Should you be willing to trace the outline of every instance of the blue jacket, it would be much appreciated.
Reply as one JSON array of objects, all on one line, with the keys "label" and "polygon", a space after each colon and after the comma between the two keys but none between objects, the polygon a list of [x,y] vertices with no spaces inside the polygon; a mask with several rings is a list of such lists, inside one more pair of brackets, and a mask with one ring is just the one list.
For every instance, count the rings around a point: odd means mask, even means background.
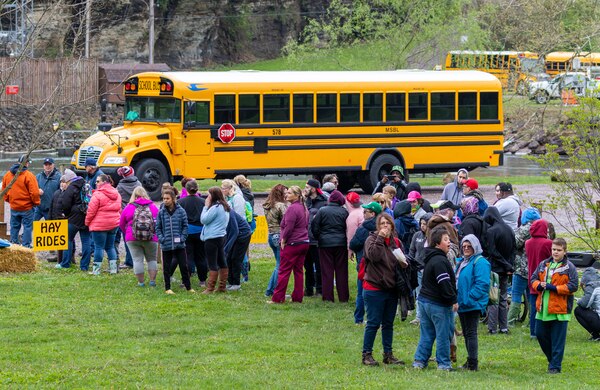
[{"label": "blue jacket", "polygon": [[[457,285],[457,300],[459,305],[458,312],[465,312],[477,310],[483,313],[487,308],[489,296],[490,278],[491,266],[488,260],[484,258],[480,253],[471,257],[458,276]],[[465,261],[462,257],[457,260],[457,265],[456,272],[460,267],[462,262]]]},{"label": "blue jacket", "polygon": [[184,209],[177,203],[175,209],[172,215],[162,204],[157,216],[156,227],[156,233],[162,250],[167,251],[184,248],[188,233],[188,228],[187,215]]},{"label": "blue jacket", "polygon": [[364,220],[363,222],[357,229],[349,244],[349,249],[355,252],[357,256],[357,263],[359,263],[362,258],[364,254],[364,245],[366,240],[369,236],[370,232],[376,231],[376,217]]},{"label": "blue jacket", "polygon": [[204,226],[200,237],[202,241],[215,238],[224,237],[227,233],[227,228],[230,217],[228,212],[219,204],[213,204],[210,208],[204,207],[201,214],[200,221]]},{"label": "blue jacket", "polygon": [[96,181],[97,177],[105,173],[99,168],[98,168],[95,173],[90,176],[88,173],[85,173],[85,177],[86,183],[89,183],[92,189],[95,190],[96,188]]},{"label": "blue jacket", "polygon": [[224,249],[226,256],[232,248],[236,241],[248,238],[252,233],[249,225],[245,218],[241,217],[240,215],[235,212],[231,213],[230,211],[229,216],[229,222],[226,229],[227,233],[227,240]]},{"label": "blue jacket", "polygon": [[36,176],[39,188],[44,191],[40,198],[40,203],[38,207],[42,212],[48,212],[50,208],[55,191],[59,189],[60,185],[60,180],[61,174],[56,168],[47,176],[44,171],[40,172]]}]

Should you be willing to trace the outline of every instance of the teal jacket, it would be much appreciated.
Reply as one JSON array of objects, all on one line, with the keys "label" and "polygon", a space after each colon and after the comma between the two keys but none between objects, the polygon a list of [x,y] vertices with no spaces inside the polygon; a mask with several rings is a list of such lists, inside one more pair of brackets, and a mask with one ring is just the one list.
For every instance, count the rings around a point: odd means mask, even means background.
[{"label": "teal jacket", "polygon": [[[491,266],[488,260],[481,255],[481,246],[477,238],[473,235],[466,235],[461,242],[469,241],[475,249],[475,254],[471,256],[468,260],[461,258],[457,259],[456,273],[458,273],[457,282],[457,301],[459,306],[458,312],[465,312],[477,310],[484,313],[488,304],[489,294]],[[467,264],[463,264],[466,260]]]}]

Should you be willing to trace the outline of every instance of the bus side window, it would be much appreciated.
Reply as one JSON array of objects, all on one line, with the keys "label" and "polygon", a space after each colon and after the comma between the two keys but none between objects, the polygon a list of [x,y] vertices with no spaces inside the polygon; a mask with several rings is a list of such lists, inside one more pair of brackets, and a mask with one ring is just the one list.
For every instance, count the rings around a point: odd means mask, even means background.
[{"label": "bus side window", "polygon": [[360,93],[341,93],[340,96],[340,122],[360,122]]},{"label": "bus side window", "polygon": [[455,92],[445,92],[443,93],[431,93],[431,120],[455,120]]},{"label": "bus side window", "polygon": [[381,122],[383,119],[383,93],[363,93],[363,122]]},{"label": "bus side window", "polygon": [[186,110],[185,112],[184,123],[192,128],[198,125],[208,125],[209,123],[210,102],[194,101],[186,102]]},{"label": "bus side window", "polygon": [[404,93],[386,93],[386,122],[393,121],[405,121],[406,103],[406,98]]},{"label": "bus side window", "polygon": [[409,93],[409,113],[408,120],[428,120],[428,98],[427,93]]},{"label": "bus side window", "polygon": [[313,94],[294,94],[293,99],[293,119],[294,123],[313,123],[314,117]]},{"label": "bus side window", "polygon": [[493,119],[498,119],[498,92],[480,92],[480,120]]},{"label": "bus side window", "polygon": [[477,92],[458,92],[458,120],[477,120]]},{"label": "bus side window", "polygon": [[289,94],[264,94],[263,97],[263,122],[290,122],[290,98]]},{"label": "bus side window", "polygon": [[232,95],[215,95],[214,98],[214,124],[235,123],[236,119],[235,114],[235,95],[231,94]]},{"label": "bus side window", "polygon": [[317,94],[317,123],[328,122],[337,122],[337,95],[334,93],[327,94]]},{"label": "bus side window", "polygon": [[248,94],[246,95],[239,95],[239,123],[254,124],[260,123],[260,105],[259,103],[260,95],[256,94]]}]

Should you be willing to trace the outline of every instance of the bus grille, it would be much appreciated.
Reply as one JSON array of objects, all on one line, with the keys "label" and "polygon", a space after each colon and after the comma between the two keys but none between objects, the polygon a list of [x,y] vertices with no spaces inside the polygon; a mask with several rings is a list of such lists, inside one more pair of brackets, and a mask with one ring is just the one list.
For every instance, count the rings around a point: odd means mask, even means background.
[{"label": "bus grille", "polygon": [[85,162],[87,158],[92,158],[97,161],[97,166],[98,164],[99,166],[98,161],[100,154],[101,156],[102,148],[97,147],[93,146],[91,146],[80,149],[78,160],[78,165],[81,166],[85,166]]}]

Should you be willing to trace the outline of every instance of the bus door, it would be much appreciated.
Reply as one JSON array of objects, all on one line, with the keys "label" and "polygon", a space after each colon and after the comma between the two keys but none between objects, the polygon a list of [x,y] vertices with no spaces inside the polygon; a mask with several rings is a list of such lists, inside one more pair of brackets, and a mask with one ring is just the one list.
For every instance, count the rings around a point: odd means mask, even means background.
[{"label": "bus door", "polygon": [[185,176],[198,178],[202,177],[206,177],[206,174],[213,170],[209,163],[209,158],[212,147],[212,141],[210,135],[210,126],[209,122],[210,114],[210,101],[185,101],[184,112],[184,125],[183,130],[185,162]]}]

